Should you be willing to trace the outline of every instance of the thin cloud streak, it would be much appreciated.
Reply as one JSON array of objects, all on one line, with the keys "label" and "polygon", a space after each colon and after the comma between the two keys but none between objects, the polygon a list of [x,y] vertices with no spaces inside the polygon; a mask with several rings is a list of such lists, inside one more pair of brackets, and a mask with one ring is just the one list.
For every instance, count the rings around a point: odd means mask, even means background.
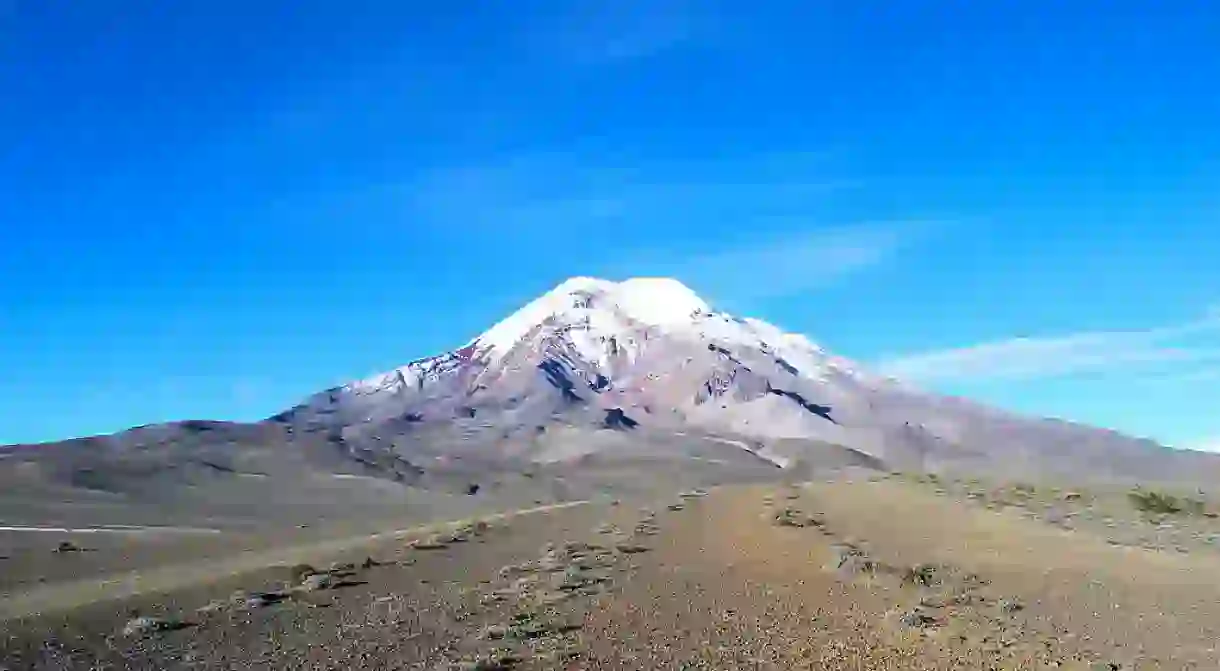
[{"label": "thin cloud streak", "polygon": [[[460,226],[486,240],[508,237],[550,249],[559,243],[568,256],[582,259],[578,273],[620,277],[645,275],[677,277],[725,309],[817,290],[840,279],[890,260],[899,250],[946,222],[918,219],[835,224],[825,214],[827,202],[841,192],[865,186],[858,181],[827,175],[826,154],[813,152],[765,153],[726,160],[645,160],[621,156],[600,156],[597,161],[571,153],[533,152],[471,166],[435,170],[421,176],[411,191],[414,220],[447,229]],[[707,221],[737,232],[728,239],[708,240]],[[638,244],[658,229],[667,232],[661,247]]]},{"label": "thin cloud streak", "polygon": [[[826,169],[810,154],[794,154],[787,160],[774,156],[739,157],[732,160],[709,160],[681,163],[641,158],[537,152],[503,158],[469,166],[440,168],[422,174],[408,184],[395,184],[389,194],[403,194],[414,221],[447,229],[456,224],[491,234],[510,232],[513,236],[533,230],[552,231],[558,226],[573,230],[612,223],[619,226],[651,228],[663,222],[670,230],[683,225],[694,227],[698,217],[732,218],[747,221],[809,220],[811,211],[834,193],[861,186],[859,182],[825,175]],[[806,230],[809,223],[798,222]]]},{"label": "thin cloud streak", "polygon": [[932,222],[918,221],[892,221],[840,226],[772,239],[759,244],[675,258],[670,261],[644,265],[657,274],[672,276],[684,281],[716,302],[724,301],[739,304],[798,295],[823,288],[854,274],[887,262],[907,244],[921,237]]},{"label": "thin cloud streak", "polygon": [[1220,317],[1209,315],[1183,323],[1140,330],[1077,333],[1054,337],[1009,339],[955,348],[918,353],[881,360],[873,366],[888,375],[911,381],[936,382],[1010,380],[1049,378],[1087,372],[1120,371],[1140,371],[1152,366],[1176,366],[1220,361],[1220,341],[1202,345],[1181,343],[1183,339],[1205,336],[1220,336]]}]

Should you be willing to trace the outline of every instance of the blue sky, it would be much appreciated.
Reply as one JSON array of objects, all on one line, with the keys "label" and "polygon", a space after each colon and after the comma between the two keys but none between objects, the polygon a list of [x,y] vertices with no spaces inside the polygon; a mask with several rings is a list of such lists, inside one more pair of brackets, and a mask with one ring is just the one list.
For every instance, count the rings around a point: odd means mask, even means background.
[{"label": "blue sky", "polygon": [[724,308],[807,333],[832,349],[933,389],[970,395],[1017,410],[1087,421],[1189,447],[1220,441],[1220,13],[1207,1],[761,2],[652,0],[474,3],[288,0],[0,1],[0,442],[52,439],[186,417],[253,419],[278,410],[319,389],[454,346],[569,275],[674,275]]}]

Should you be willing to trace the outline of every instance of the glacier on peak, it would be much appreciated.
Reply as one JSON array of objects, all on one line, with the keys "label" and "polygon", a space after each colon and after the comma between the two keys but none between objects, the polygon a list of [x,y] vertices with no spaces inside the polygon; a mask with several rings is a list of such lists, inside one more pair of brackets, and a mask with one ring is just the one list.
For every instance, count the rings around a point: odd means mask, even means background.
[{"label": "glacier on peak", "polygon": [[476,345],[481,353],[504,354],[536,327],[551,317],[559,317],[566,322],[597,321],[613,328],[616,324],[608,323],[629,320],[648,326],[662,327],[690,323],[693,314],[712,310],[709,305],[679,281],[667,278],[634,278],[618,282],[588,277],[576,277],[565,281],[473,339],[468,345]]},{"label": "glacier on peak", "polygon": [[763,320],[737,317],[718,311],[679,280],[661,277],[638,277],[617,281],[581,276],[570,278],[517,310],[455,351],[414,361],[391,371],[343,386],[343,390],[361,395],[421,387],[430,379],[449,373],[474,360],[490,365],[500,360],[544,325],[567,341],[574,352],[602,373],[613,375],[612,360],[623,357],[633,361],[639,350],[641,339],[648,339],[649,332],[699,344],[716,343],[730,347],[747,347],[775,357],[784,366],[800,376],[819,382],[835,372],[864,380],[851,361],[832,356],[803,335],[789,333]]}]

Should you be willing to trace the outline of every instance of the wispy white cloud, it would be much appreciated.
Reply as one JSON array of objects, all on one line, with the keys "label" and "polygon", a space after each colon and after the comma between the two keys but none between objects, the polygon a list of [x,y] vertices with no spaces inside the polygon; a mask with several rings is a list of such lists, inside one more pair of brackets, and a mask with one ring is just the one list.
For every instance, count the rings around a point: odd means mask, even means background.
[{"label": "wispy white cloud", "polygon": [[425,173],[406,184],[396,184],[386,188],[407,195],[408,206],[419,219],[448,227],[456,223],[490,232],[501,230],[528,234],[530,229],[552,232],[558,225],[571,232],[609,224],[654,228],[662,220],[669,230],[705,225],[700,220],[712,215],[719,221],[808,218],[810,211],[836,192],[857,187],[860,183],[829,174],[824,159],[814,153],[769,154],[718,159],[692,159],[677,161],[653,157],[535,151],[464,166],[438,168]]},{"label": "wispy white cloud", "polygon": [[1160,374],[1196,375],[1200,373],[1199,366],[1220,361],[1220,315],[1210,312],[1205,316],[1182,323],[1138,330],[1085,332],[1057,336],[1007,339],[961,347],[898,356],[876,362],[873,367],[898,378],[921,382],[976,381],[1048,378],[1074,374],[1112,371],[1149,372]]},{"label": "wispy white cloud", "polygon": [[714,160],[664,160],[538,152],[473,166],[434,171],[422,177],[411,189],[419,221],[432,221],[444,228],[477,231],[481,239],[498,238],[562,251],[564,259],[579,259],[575,273],[621,277],[644,275],[676,276],[726,309],[748,308],[752,301],[804,293],[883,262],[942,222],[930,220],[881,221],[843,224],[824,205],[840,193],[863,185],[830,173],[828,154],[812,152],[771,153]]},{"label": "wispy white cloud", "polygon": [[647,268],[650,274],[673,276],[685,282],[721,305],[745,307],[757,301],[796,295],[820,289],[840,280],[888,261],[905,246],[921,238],[939,222],[910,220],[874,222],[820,227],[815,221],[796,222],[788,233],[725,249],[683,254],[670,252],[669,259],[627,259],[624,267]]}]

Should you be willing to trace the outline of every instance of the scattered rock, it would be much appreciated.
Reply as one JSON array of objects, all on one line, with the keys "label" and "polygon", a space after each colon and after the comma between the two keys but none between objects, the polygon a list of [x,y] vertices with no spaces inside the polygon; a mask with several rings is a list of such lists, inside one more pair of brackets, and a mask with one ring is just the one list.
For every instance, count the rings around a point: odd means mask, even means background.
[{"label": "scattered rock", "polygon": [[532,567],[528,564],[510,564],[502,566],[497,573],[502,578],[507,578],[530,571]]},{"label": "scattered rock", "polygon": [[230,603],[222,600],[212,600],[207,604],[197,609],[196,612],[203,614],[207,614],[219,612],[224,610],[231,605]]},{"label": "scattered rock", "polygon": [[560,665],[580,658],[582,654],[580,649],[573,647],[562,648],[544,651],[537,655],[537,659],[544,664],[555,665]]},{"label": "scattered rock", "polygon": [[569,633],[584,628],[581,624],[552,621],[540,618],[532,612],[523,612],[513,616],[507,628],[506,636],[511,639],[523,641],[532,640]]},{"label": "scattered rock", "polygon": [[801,528],[810,527],[821,527],[823,524],[821,520],[815,517],[807,515],[796,509],[792,508],[785,508],[774,516],[774,521],[776,525],[781,526]]},{"label": "scattered rock", "polygon": [[508,635],[508,628],[501,625],[489,625],[483,629],[480,635],[480,638],[486,640],[500,640],[504,638]]},{"label": "scattered rock", "polygon": [[659,534],[660,530],[654,518],[646,518],[640,520],[635,526],[633,531],[636,535],[649,536],[653,536]]},{"label": "scattered rock", "polygon": [[305,578],[318,572],[314,567],[308,564],[296,564],[288,568],[288,579],[291,585],[300,584]]},{"label": "scattered rock", "polygon": [[849,578],[861,575],[873,575],[876,571],[877,565],[865,552],[851,545],[839,545],[834,548],[838,556],[836,568],[843,577]]},{"label": "scattered rock", "polygon": [[60,542],[52,551],[56,553],[69,553],[82,552],[84,549],[69,541],[65,540]]},{"label": "scattered rock", "polygon": [[[262,608],[277,604],[289,597],[289,593],[272,591],[274,592],[257,592],[249,594],[241,593],[241,599],[238,603],[243,607],[247,609],[255,609]],[[307,581],[314,576],[306,576]],[[306,591],[314,591],[312,590],[303,590]]]},{"label": "scattered rock", "polygon": [[129,620],[122,629],[122,635],[128,637],[147,636],[158,633],[182,629],[190,625],[184,621],[175,619],[146,616],[140,616]]},{"label": "scattered rock", "polygon": [[312,592],[336,588],[338,582],[335,576],[326,573],[307,575],[297,588],[301,591]]},{"label": "scattered rock", "polygon": [[563,591],[571,591],[594,586],[606,582],[607,578],[593,573],[577,566],[572,566],[559,573],[554,574],[551,579],[551,587]]},{"label": "scattered rock", "polygon": [[936,618],[921,610],[916,608],[902,614],[899,618],[899,622],[904,626],[914,628],[925,628],[936,624]]},{"label": "scattered rock", "polygon": [[453,664],[450,668],[456,671],[510,671],[518,665],[521,660],[515,656],[511,655],[482,658],[473,660],[462,660]]}]

